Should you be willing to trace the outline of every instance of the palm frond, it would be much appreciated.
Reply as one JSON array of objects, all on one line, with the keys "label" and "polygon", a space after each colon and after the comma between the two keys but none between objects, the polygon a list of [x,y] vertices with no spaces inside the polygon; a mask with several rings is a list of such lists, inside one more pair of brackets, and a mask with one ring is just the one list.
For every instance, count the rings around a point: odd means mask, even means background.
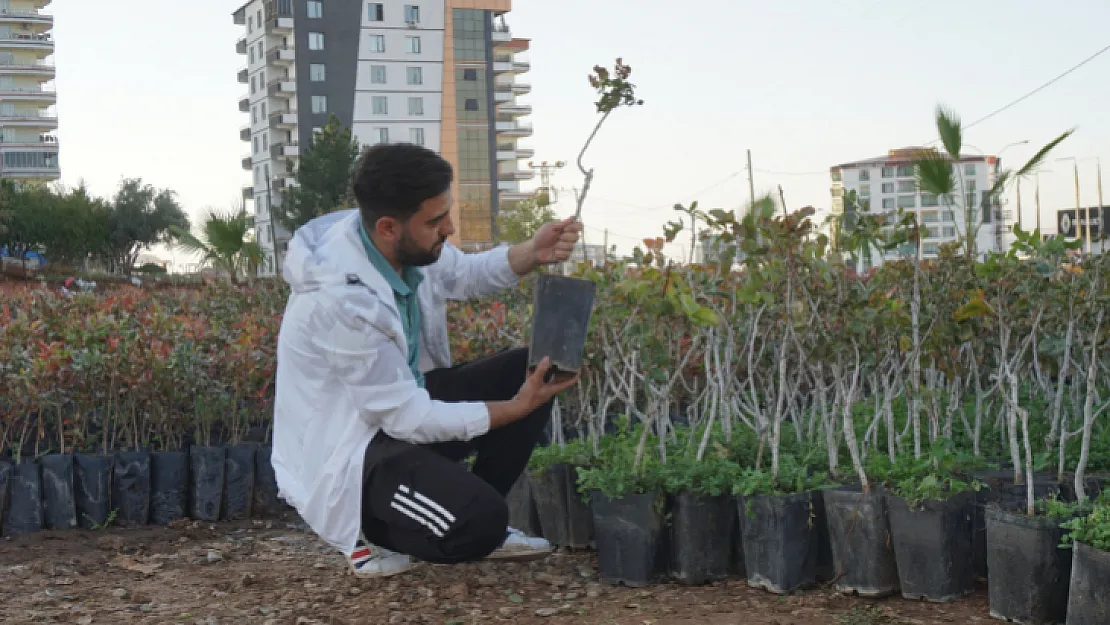
[{"label": "palm frond", "polygon": [[942,105],[938,105],[936,111],[936,122],[938,133],[947,153],[955,160],[959,160],[962,147],[962,124],[958,114]]},{"label": "palm frond", "polygon": [[956,192],[957,185],[953,163],[947,156],[932,152],[928,152],[920,159],[915,162],[917,188],[922,192],[947,197]]},{"label": "palm frond", "polygon": [[1041,148],[1026,164],[1017,171],[1016,177],[1024,177],[1031,173],[1041,166],[1046,158],[1048,153],[1069,137],[1075,132],[1075,127],[1066,131]]},{"label": "palm frond", "polygon": [[190,232],[178,226],[171,226],[171,234],[175,240],[175,246],[187,252],[201,254],[207,257],[210,252],[209,246]]}]

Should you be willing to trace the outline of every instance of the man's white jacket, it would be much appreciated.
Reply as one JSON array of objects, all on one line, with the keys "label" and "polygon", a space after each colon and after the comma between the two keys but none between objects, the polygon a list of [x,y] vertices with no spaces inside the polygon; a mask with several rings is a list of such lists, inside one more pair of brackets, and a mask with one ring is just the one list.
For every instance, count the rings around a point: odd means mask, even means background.
[{"label": "man's white jacket", "polygon": [[[284,261],[283,276],[293,289],[285,310],[278,339],[272,461],[281,497],[292,505],[319,536],[348,556],[353,550],[360,529],[364,450],[380,429],[396,439],[419,443],[470,439],[488,432],[489,416],[484,402],[446,403],[433,400],[416,382],[408,367],[406,338],[392,288],[368,260],[358,230],[359,211],[350,209],[316,218],[296,231]],[[478,254],[466,254],[447,244],[436,264],[423,268],[425,277],[417,292],[422,314],[420,370],[451,366],[446,319],[446,299],[469,299],[514,285],[519,279],[509,265],[507,246]]]}]

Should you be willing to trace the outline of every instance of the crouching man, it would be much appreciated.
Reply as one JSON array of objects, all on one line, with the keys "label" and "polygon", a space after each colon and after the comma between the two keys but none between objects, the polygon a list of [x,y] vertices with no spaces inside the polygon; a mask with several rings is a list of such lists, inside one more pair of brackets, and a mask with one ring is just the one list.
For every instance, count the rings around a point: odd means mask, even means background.
[{"label": "crouching man", "polygon": [[[549,362],[528,373],[526,348],[506,351],[473,362],[451,366],[444,301],[469,299],[510,287],[539,266],[567,261],[582,227],[572,220],[545,224],[530,242],[467,255],[446,242],[455,229],[451,217],[453,168],[434,152],[409,144],[373,146],[357,163],[353,187],[360,209],[333,213],[312,220],[296,232],[284,260],[283,277],[292,287],[278,337],[273,462],[280,492],[318,535],[345,554],[356,576],[386,577],[409,570],[418,561],[447,564],[490,558],[535,558],[550,552],[550,544],[508,527],[505,497],[525,467],[548,422],[554,397],[577,381],[545,382]],[[471,472],[460,461],[476,452]]]}]

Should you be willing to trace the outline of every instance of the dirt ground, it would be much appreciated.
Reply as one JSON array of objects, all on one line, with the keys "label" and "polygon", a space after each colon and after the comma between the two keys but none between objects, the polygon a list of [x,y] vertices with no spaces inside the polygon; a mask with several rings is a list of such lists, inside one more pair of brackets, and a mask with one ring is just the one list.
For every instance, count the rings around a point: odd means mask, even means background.
[{"label": "dirt ground", "polygon": [[595,560],[588,554],[556,554],[542,561],[525,564],[482,563],[453,567],[426,566],[391,580],[361,581],[346,574],[342,558],[298,524],[280,521],[215,524],[188,522],[176,527],[123,530],[51,532],[0,540],[0,623],[74,623],[82,625],[127,623],[250,624],[379,624],[416,623],[454,625],[478,623],[646,625],[879,625],[989,622],[985,591],[958,603],[939,605],[893,599],[874,601],[840,596],[824,588],[781,598],[734,581],[696,589],[664,584],[640,590],[599,585]]}]

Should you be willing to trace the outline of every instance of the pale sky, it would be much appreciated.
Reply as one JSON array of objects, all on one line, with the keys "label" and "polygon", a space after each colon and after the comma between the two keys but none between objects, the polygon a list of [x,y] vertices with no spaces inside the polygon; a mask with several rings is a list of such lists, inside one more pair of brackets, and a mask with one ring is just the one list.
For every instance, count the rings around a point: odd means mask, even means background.
[{"label": "pale sky", "polygon": [[[660,235],[674,203],[699,200],[702,207],[736,208],[748,200],[744,150],[752,149],[757,194],[782,184],[789,207],[830,205],[828,167],[934,139],[933,110],[938,102],[953,107],[968,123],[1002,107],[1110,44],[1110,1],[1085,0],[1051,3],[1040,0],[935,0],[929,3],[885,0],[702,0],[694,4],[656,0],[517,0],[507,20],[515,36],[532,39],[530,83],[535,136],[521,144],[535,147],[537,160],[572,162],[596,120],[587,74],[595,63],[610,66],[618,54],[629,63],[644,106],[614,113],[586,158],[597,174],[583,214],[589,243],[600,243],[604,228],[623,253],[644,237]],[[239,164],[250,148],[237,134],[248,118],[236,105],[246,90],[235,78],[245,61],[233,48],[243,29],[230,19],[239,0],[55,0],[48,10],[55,15],[60,161],[65,184],[85,180],[96,194],[111,195],[122,177],[140,177],[154,185],[173,188],[195,219],[208,207],[235,207],[251,177]],[[1041,145],[1073,125],[1078,131],[1054,155],[1079,157],[1082,203],[1097,204],[1095,157],[1105,157],[1110,168],[1110,53],[1106,53],[1039,93],[966,132],[965,142],[991,154],[1016,141],[1031,141],[1003,152],[1003,166],[1019,166]],[[1041,179],[1042,222],[1053,232],[1055,209],[1074,206],[1071,162],[1049,162]],[[555,185],[569,189],[557,208],[564,216],[573,212],[571,187],[581,185],[581,176],[570,165],[556,176]],[[1033,223],[1033,184],[1022,186],[1025,223]]]}]

